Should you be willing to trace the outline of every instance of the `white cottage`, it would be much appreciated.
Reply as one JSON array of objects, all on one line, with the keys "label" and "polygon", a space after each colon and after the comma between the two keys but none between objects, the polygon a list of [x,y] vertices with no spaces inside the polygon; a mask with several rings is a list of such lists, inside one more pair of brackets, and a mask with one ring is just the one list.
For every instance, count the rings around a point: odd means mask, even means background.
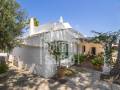
[{"label": "white cottage", "polygon": [[37,27],[34,26],[34,20],[32,17],[30,21],[30,26],[29,35],[27,36],[22,37],[23,42],[21,47],[15,47],[12,53],[15,57],[19,58],[18,62],[23,62],[19,64],[23,64],[28,66],[26,67],[33,73],[34,73],[38,74],[47,78],[50,77],[54,75],[56,71],[56,69],[57,63],[56,65],[55,59],[49,52],[48,47],[48,43],[55,41],[61,41],[67,43],[62,45],[64,46],[61,47],[62,52],[67,54],[64,54],[63,57],[64,57],[61,61],[62,65],[67,66],[67,67],[75,63],[72,60],[74,54],[82,50],[76,50],[78,49],[77,47],[78,45],[76,44],[81,43],[76,39],[84,36],[78,32],[74,30],[68,22],[64,22],[62,17],[60,17],[60,20],[56,22],[46,24],[42,25],[41,25]]}]

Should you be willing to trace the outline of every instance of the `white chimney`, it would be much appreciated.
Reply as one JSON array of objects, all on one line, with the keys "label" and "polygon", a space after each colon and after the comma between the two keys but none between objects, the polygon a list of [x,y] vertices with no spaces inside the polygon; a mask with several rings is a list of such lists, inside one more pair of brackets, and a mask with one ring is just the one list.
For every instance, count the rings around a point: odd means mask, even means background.
[{"label": "white chimney", "polygon": [[63,18],[64,17],[60,16],[59,22],[62,23],[64,22]]},{"label": "white chimney", "polygon": [[34,33],[34,18],[30,18],[30,32],[29,30],[30,35],[33,35]]}]

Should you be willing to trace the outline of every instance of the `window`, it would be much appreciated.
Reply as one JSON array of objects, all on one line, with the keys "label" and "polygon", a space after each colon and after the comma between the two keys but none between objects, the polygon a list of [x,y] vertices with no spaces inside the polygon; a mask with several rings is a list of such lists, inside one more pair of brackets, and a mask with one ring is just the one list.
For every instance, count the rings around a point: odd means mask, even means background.
[{"label": "window", "polygon": [[68,43],[64,41],[54,41],[50,43],[49,46],[49,50],[50,54],[54,55],[54,56],[58,55],[60,59],[63,59],[68,58]]},{"label": "window", "polygon": [[68,58],[68,44],[64,42],[62,42],[59,48],[61,48],[61,59]]}]

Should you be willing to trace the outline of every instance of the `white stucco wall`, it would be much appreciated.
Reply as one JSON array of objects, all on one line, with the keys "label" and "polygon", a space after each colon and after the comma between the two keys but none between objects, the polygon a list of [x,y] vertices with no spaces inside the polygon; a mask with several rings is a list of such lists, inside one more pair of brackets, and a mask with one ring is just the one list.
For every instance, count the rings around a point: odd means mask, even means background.
[{"label": "white stucco wall", "polygon": [[19,61],[17,62],[22,61],[23,61],[24,65],[27,64],[29,70],[33,73],[46,77],[51,77],[55,72],[55,68],[54,66],[56,65],[53,65],[54,60],[50,60],[50,56],[49,58],[44,52],[46,52],[46,50],[42,50],[42,48],[34,47],[17,47],[13,49],[12,55],[13,55],[18,58],[19,58]]},{"label": "white stucco wall", "polygon": [[47,47],[47,42],[58,41],[56,40],[64,41],[68,43],[68,53],[69,57],[61,61],[62,63],[62,64],[70,66],[72,63],[73,65],[72,58],[72,57],[76,52],[77,51],[75,43],[76,42],[76,38],[80,37],[79,36],[79,34],[77,34],[68,29],[64,30],[59,30],[48,32],[41,33],[33,35],[28,37],[23,40],[24,47],[18,47],[14,48],[13,52],[12,53],[13,56],[19,57],[19,59],[21,62],[22,60],[25,65],[26,63],[31,72],[38,74],[45,77],[50,77],[54,75],[56,71],[56,66],[55,61],[49,54]]}]

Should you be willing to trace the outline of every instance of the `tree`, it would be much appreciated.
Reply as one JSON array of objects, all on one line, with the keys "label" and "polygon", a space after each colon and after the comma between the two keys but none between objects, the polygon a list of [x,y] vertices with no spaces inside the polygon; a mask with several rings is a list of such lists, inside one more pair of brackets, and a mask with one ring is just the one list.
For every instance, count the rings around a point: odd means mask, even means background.
[{"label": "tree", "polygon": [[103,33],[94,31],[92,32],[96,34],[96,35],[93,39],[93,41],[98,42],[102,44],[104,49],[104,63],[103,72],[107,73],[110,72],[110,63],[112,59],[112,44],[116,43],[117,41],[117,39],[120,34],[120,29],[119,31],[113,32],[109,32]]},{"label": "tree", "polygon": [[20,40],[17,37],[21,35],[22,35],[22,29],[25,27],[26,19],[25,11],[22,9],[21,9],[20,5],[15,1],[17,0],[0,0],[0,50],[4,52],[8,52],[12,50],[15,46],[19,44]]},{"label": "tree", "polygon": [[120,84],[120,39],[119,41],[118,50],[118,54],[116,64],[115,63],[114,68],[110,71],[110,75],[113,77],[114,82]]},{"label": "tree", "polygon": [[[34,18],[34,26],[38,27],[39,25],[40,24],[38,19],[36,18]],[[30,20],[29,18],[26,23],[27,26],[26,29],[29,29],[30,27],[29,28]]]},{"label": "tree", "polygon": [[[119,69],[120,71],[120,41],[119,39],[118,51],[117,62],[116,60],[115,68]],[[120,75],[120,72],[119,73]]]},{"label": "tree", "polygon": [[39,26],[39,22],[37,18],[34,18],[34,24],[36,27]]},{"label": "tree", "polygon": [[[54,59],[55,57],[56,63],[60,63],[58,65],[60,68],[61,64],[61,60],[68,57],[68,44],[66,42],[62,41],[55,41],[48,43],[48,50],[51,55],[53,55]],[[63,50],[64,50],[64,51],[63,52]]]}]

